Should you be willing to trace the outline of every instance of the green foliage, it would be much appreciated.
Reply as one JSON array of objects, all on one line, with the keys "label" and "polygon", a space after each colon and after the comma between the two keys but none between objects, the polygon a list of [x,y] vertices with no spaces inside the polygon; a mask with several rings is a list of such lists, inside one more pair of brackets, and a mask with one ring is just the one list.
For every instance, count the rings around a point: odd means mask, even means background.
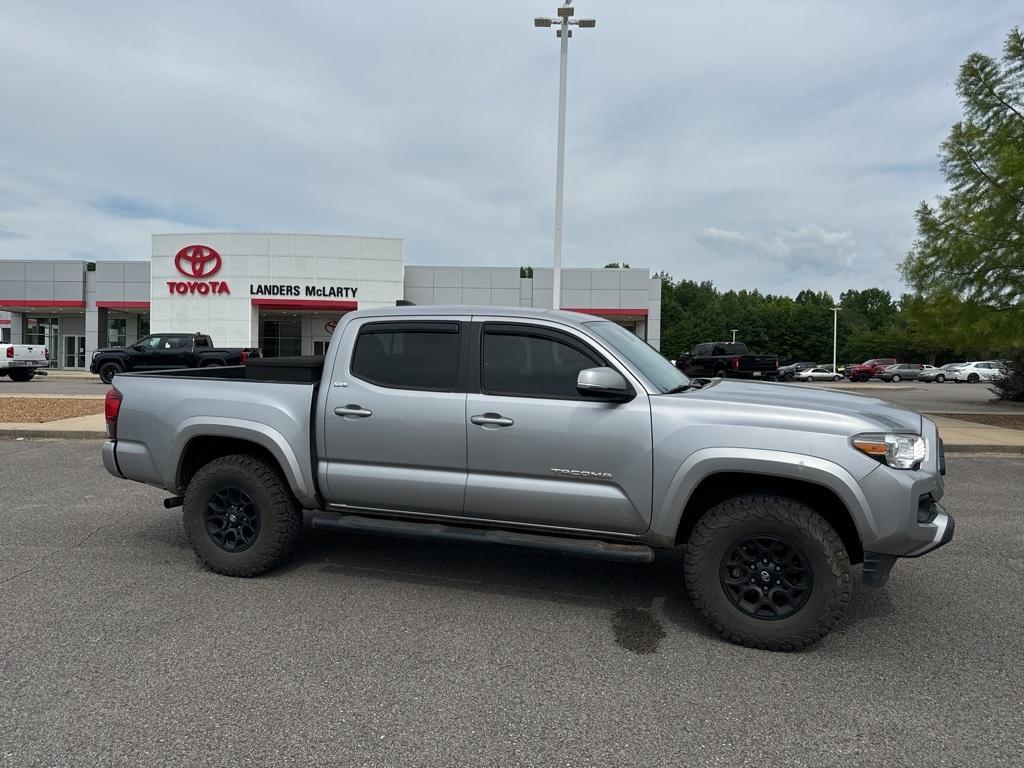
[{"label": "green foliage", "polygon": [[621,264],[617,262],[613,262],[605,265],[604,268],[609,269],[630,269],[630,264],[626,263]]},{"label": "green foliage", "polygon": [[[839,306],[837,363],[860,362],[873,357],[891,356],[903,361],[937,363],[963,357],[963,349],[936,334],[927,333],[907,315],[902,304],[918,300],[907,297],[897,303],[888,291],[875,288],[842,292],[838,305],[827,292],[802,291],[794,298],[751,291],[718,291],[711,282],[675,281],[668,273],[654,275],[662,280],[662,351],[671,358],[701,342],[730,340],[732,327],[738,329],[737,340],[742,340],[755,352],[776,354],[782,362],[804,360],[830,364],[832,357],[833,327],[832,307]],[[991,350],[971,350],[975,357],[989,357]],[[940,319],[927,327],[943,328]]]},{"label": "green foliage", "polygon": [[1024,348],[1024,35],[1016,26],[1007,37],[1001,62],[980,53],[972,53],[962,65],[956,87],[963,106],[964,119],[953,126],[940,151],[940,167],[950,187],[949,194],[939,197],[935,207],[923,201],[916,212],[918,236],[902,265],[902,274],[922,301],[908,305],[908,316],[923,324],[932,305],[942,307],[942,328],[954,344],[976,348]]},{"label": "green foliage", "polygon": [[533,278],[533,266],[520,266],[520,278]]}]

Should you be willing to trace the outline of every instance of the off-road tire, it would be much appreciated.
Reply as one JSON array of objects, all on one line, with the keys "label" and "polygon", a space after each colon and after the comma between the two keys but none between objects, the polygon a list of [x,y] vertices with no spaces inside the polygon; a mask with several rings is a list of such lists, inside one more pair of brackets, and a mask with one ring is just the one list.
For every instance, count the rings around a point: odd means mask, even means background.
[{"label": "off-road tire", "polygon": [[113,361],[109,361],[102,364],[99,369],[98,374],[101,380],[105,384],[111,384],[115,375],[123,371],[123,366],[119,363]]},{"label": "off-road tire", "polygon": [[[302,524],[302,509],[277,469],[261,458],[246,454],[222,456],[206,464],[192,477],[184,496],[183,523],[187,539],[200,560],[212,571],[229,576],[252,577],[278,566],[291,556],[301,536]],[[226,486],[240,488],[255,504],[259,518],[259,529],[254,542],[243,551],[231,552],[221,548],[207,532],[205,517],[207,506],[214,494]]]},{"label": "off-road tire", "polygon": [[[716,631],[726,639],[745,646],[775,651],[794,651],[813,644],[840,624],[850,601],[852,580],[848,553],[835,529],[809,506],[788,497],[768,494],[753,494],[729,498],[710,508],[695,525],[686,546],[685,579],[692,602]],[[723,558],[735,543],[752,534],[772,535],[786,540],[806,559],[813,576],[813,584],[806,603],[793,614],[779,619],[767,620],[745,614],[729,600],[720,578]]]},{"label": "off-road tire", "polygon": [[24,383],[30,381],[35,375],[35,371],[26,369],[11,369],[8,374],[12,381]]}]

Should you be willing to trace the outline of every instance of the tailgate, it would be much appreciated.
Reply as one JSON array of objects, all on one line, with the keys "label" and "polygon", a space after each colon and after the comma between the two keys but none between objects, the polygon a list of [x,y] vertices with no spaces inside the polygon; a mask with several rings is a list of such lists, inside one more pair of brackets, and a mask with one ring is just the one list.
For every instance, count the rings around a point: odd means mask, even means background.
[{"label": "tailgate", "polygon": [[741,358],[741,370],[756,371],[775,371],[777,368],[777,357],[766,355],[749,355]]},{"label": "tailgate", "polygon": [[36,364],[45,364],[48,360],[47,348],[43,345],[35,345],[18,344],[9,346],[6,359],[8,363],[29,365]]}]

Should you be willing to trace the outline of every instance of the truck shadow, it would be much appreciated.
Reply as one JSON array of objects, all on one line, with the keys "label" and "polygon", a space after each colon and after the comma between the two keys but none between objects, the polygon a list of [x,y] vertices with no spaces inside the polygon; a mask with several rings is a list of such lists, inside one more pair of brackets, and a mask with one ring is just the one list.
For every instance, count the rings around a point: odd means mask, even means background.
[{"label": "truck shadow", "polygon": [[[443,591],[455,591],[585,607],[608,612],[617,644],[638,654],[656,652],[666,622],[687,633],[718,639],[688,598],[683,579],[683,550],[661,550],[652,564],[618,563],[507,547],[407,540],[366,534],[347,535],[308,531],[293,563],[267,575],[278,579],[294,571],[314,568],[320,572],[346,579],[380,581],[434,587]],[[837,635],[857,623],[877,620],[895,610],[884,590],[868,590],[859,586],[859,566],[854,573],[855,586],[847,619]]]}]

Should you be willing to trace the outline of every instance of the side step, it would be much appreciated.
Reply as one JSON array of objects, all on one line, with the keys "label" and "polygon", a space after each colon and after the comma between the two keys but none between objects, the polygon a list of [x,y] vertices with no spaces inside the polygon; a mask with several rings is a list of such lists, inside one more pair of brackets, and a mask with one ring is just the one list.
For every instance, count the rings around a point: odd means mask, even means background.
[{"label": "side step", "polygon": [[579,556],[600,558],[607,560],[645,563],[654,561],[654,550],[647,545],[611,543],[599,540],[574,538],[491,529],[477,528],[350,515],[316,514],[311,518],[311,526],[316,529],[381,535],[424,540],[442,540],[529,548]]}]

